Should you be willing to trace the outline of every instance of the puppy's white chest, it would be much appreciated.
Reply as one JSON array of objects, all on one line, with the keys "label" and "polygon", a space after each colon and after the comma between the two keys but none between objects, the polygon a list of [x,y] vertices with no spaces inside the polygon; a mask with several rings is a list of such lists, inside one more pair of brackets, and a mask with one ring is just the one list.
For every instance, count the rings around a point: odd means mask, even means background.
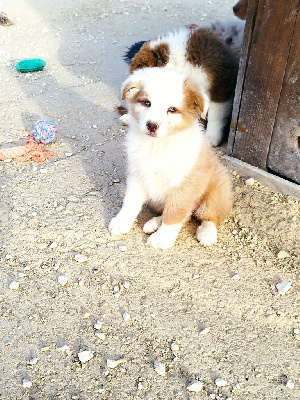
[{"label": "puppy's white chest", "polygon": [[133,140],[128,147],[129,167],[132,174],[142,183],[146,190],[150,199],[154,201],[163,201],[168,191],[172,188],[180,186],[184,179],[189,173],[193,167],[197,158],[198,152],[185,148],[186,146],[180,140],[178,143],[175,141],[154,139],[148,140]]},{"label": "puppy's white chest", "polygon": [[146,186],[149,193],[163,193],[167,191],[173,187],[179,186],[183,180],[185,175],[187,172],[182,164],[181,160],[176,159],[172,157],[168,157],[165,153],[163,158],[156,154],[151,157],[147,158],[147,162],[144,163],[142,168],[143,176],[144,181]]}]

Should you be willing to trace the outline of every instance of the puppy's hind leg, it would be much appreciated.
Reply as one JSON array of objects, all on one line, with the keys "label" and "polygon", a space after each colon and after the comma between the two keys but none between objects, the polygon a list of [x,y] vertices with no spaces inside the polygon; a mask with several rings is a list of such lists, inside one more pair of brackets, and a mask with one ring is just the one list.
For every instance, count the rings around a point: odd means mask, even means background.
[{"label": "puppy's hind leg", "polygon": [[157,216],[152,218],[144,224],[143,231],[148,234],[150,234],[154,232],[160,227],[162,220],[162,216]]},{"label": "puppy's hind leg", "polygon": [[198,228],[196,233],[196,237],[197,239],[200,243],[201,244],[205,246],[210,246],[216,243],[217,241],[217,227],[215,223],[211,221],[209,221],[203,220],[201,224]]},{"label": "puppy's hind leg", "polygon": [[220,170],[217,176],[209,186],[207,191],[204,196],[201,206],[195,211],[195,216],[202,221],[201,225],[197,228],[196,237],[201,244],[205,246],[210,246],[217,242],[217,229],[221,222],[228,217],[232,207],[231,187],[230,180],[225,170],[225,168],[220,166]]}]

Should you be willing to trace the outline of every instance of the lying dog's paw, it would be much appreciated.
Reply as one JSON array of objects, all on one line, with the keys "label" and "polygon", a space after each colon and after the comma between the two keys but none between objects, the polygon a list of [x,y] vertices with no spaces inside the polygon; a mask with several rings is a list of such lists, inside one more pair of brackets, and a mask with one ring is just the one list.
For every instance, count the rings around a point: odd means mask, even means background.
[{"label": "lying dog's paw", "polygon": [[120,116],[119,119],[121,123],[125,126],[128,126],[129,124],[129,116],[128,114],[124,114]]},{"label": "lying dog's paw", "polygon": [[205,246],[210,246],[217,242],[217,228],[215,224],[213,222],[209,221],[203,221],[201,225],[202,226],[199,226],[196,233],[196,237],[197,239],[200,243],[201,244]]},{"label": "lying dog's paw", "polygon": [[223,125],[222,122],[218,121],[210,121],[212,122],[208,122],[206,132],[205,134],[206,136],[209,140],[212,146],[215,147],[219,146],[222,142],[223,137],[222,133],[223,129]]},{"label": "lying dog's paw", "polygon": [[129,232],[131,228],[132,224],[132,223],[123,218],[122,218],[117,215],[116,217],[112,218],[112,219],[109,224],[108,228],[111,233],[111,234],[118,235],[125,234]]},{"label": "lying dog's paw", "polygon": [[144,224],[143,229],[144,232],[150,234],[154,232],[159,228],[161,224],[162,218],[161,216],[156,216],[158,217],[154,217]]},{"label": "lying dog's paw", "polygon": [[176,238],[172,237],[171,235],[167,235],[159,228],[156,232],[152,233],[148,239],[147,244],[155,248],[163,249],[167,249],[173,246],[175,242]]},{"label": "lying dog's paw", "polygon": [[211,147],[216,147],[220,145],[222,142],[222,136],[221,134],[217,134],[211,135],[210,134],[206,132],[206,135],[209,140],[211,145],[213,146]]}]

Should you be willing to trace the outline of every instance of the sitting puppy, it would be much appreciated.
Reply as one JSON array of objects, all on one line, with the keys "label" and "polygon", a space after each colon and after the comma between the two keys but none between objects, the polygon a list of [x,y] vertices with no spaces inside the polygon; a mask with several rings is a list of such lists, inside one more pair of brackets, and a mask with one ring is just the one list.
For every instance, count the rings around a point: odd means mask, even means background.
[{"label": "sitting puppy", "polygon": [[[194,81],[201,92],[207,98],[208,102],[207,128],[206,134],[213,146],[217,146],[222,142],[224,129],[230,120],[239,62],[239,51],[232,51],[231,45],[227,44],[220,36],[226,36],[230,29],[221,24],[215,26],[210,29],[203,28],[197,29],[190,29],[186,28],[174,33],[168,33],[157,38],[144,43],[141,48],[132,59],[130,66],[131,73],[139,69],[147,67],[159,67],[183,72]],[[127,118],[125,114],[122,118],[123,123],[127,124]],[[205,120],[206,115],[202,114]]]},{"label": "sitting puppy", "polygon": [[181,72],[168,70],[163,68],[146,68],[135,71],[123,84],[123,99],[127,98],[129,109],[128,117],[129,128],[126,138],[126,144],[128,160],[128,175],[126,192],[121,210],[110,222],[109,229],[112,234],[124,234],[129,232],[144,203],[150,204],[160,215],[153,218],[144,225],[144,232],[151,234],[147,243],[155,248],[167,249],[173,245],[182,226],[193,215],[203,222],[195,235],[202,245],[213,245],[217,240],[217,227],[229,215],[232,205],[230,180],[225,168],[221,164],[208,143],[203,130],[198,121],[198,114],[205,116],[208,105],[206,95],[197,84]]}]

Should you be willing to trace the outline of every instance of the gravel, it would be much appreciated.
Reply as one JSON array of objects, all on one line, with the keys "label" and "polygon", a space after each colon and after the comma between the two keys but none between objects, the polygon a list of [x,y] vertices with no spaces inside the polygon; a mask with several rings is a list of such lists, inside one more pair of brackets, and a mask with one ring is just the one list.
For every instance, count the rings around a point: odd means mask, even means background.
[{"label": "gravel", "polygon": [[292,286],[292,282],[286,281],[288,282],[281,282],[276,284],[276,288],[277,288],[279,294],[283,296],[284,295],[290,290]]},{"label": "gravel", "polygon": [[[247,178],[230,170],[233,186],[234,208],[231,216],[220,225],[218,242],[210,248],[201,247],[195,238],[197,223],[194,219],[184,226],[174,247],[166,252],[146,247],[147,236],[142,229],[144,223],[155,215],[150,208],[144,208],[129,234],[118,237],[111,236],[107,229],[108,222],[120,208],[126,184],[124,145],[125,128],[121,126],[116,108],[120,103],[120,88],[129,70],[121,58],[130,44],[191,23],[200,23],[227,16],[233,18],[231,8],[236,1],[208,1],[190,0],[186,2],[86,0],[18,1],[2,0],[1,8],[15,24],[0,28],[0,118],[0,147],[20,146],[38,118],[54,120],[58,126],[57,140],[44,148],[57,154],[46,164],[0,161],[0,287],[0,355],[1,377],[0,398],[7,399],[133,400],[138,399],[206,400],[214,393],[216,399],[272,399],[299,400],[299,367],[298,363],[300,318],[299,305],[299,201],[273,192],[255,180],[251,186],[244,183]],[[16,61],[37,56],[46,60],[45,70],[29,74],[18,73],[15,68]],[[293,287],[284,295],[279,295],[276,284],[291,281]],[[186,386],[198,379],[203,385],[201,392],[190,392]],[[219,387],[214,382],[217,376],[226,378],[228,385]],[[59,275],[69,278],[65,287],[58,282]],[[154,360],[162,364],[159,375],[154,366]],[[22,379],[26,379],[33,385],[24,389]],[[126,323],[122,316],[125,311],[132,316]],[[294,383],[293,390],[285,386],[288,379]],[[208,335],[199,334],[206,327],[211,327]],[[10,289],[11,282],[18,282],[17,289]],[[237,272],[241,279],[231,279]]]},{"label": "gravel", "polygon": [[12,290],[18,290],[20,286],[20,283],[17,281],[12,281],[9,285],[9,289]]},{"label": "gravel", "polygon": [[27,379],[23,379],[22,384],[23,388],[26,389],[30,389],[32,387],[32,383],[31,381]]},{"label": "gravel", "polygon": [[58,279],[58,283],[62,286],[65,286],[68,282],[68,277],[64,276],[65,275],[60,275],[59,277],[58,275],[57,281]]},{"label": "gravel", "polygon": [[86,350],[87,351],[82,351],[77,354],[80,362],[83,363],[85,363],[91,360],[94,356],[93,352]]},{"label": "gravel", "polygon": [[74,257],[77,262],[82,263],[87,261],[87,256],[83,254],[75,254],[75,256]]},{"label": "gravel", "polygon": [[197,380],[193,380],[187,387],[187,390],[190,392],[197,392],[195,393],[202,391],[203,387],[203,383]]},{"label": "gravel", "polygon": [[217,378],[215,381],[216,386],[221,387],[223,387],[227,385],[227,380],[222,378]]},{"label": "gravel", "polygon": [[166,367],[164,363],[160,361],[156,360],[155,360],[153,364],[154,365],[154,369],[157,374],[161,376],[166,376]]}]

